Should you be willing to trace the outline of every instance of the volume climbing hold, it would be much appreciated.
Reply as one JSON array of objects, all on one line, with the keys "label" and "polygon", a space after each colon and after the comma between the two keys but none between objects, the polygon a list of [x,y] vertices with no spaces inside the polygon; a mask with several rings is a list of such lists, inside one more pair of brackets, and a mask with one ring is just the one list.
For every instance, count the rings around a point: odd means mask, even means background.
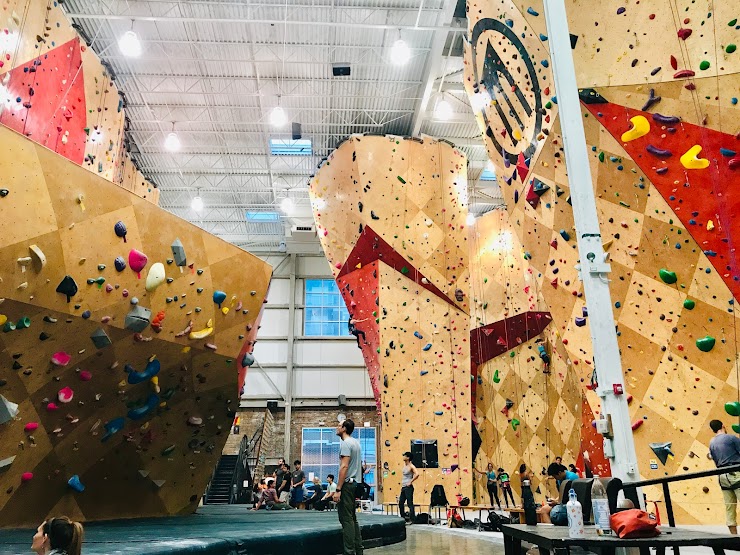
[{"label": "volume climbing hold", "polygon": [[164,265],[159,261],[151,266],[147,276],[146,281],[145,287],[148,292],[152,292],[160,285],[165,281],[166,277]]},{"label": "volume climbing hold", "polygon": [[150,412],[156,408],[159,403],[159,398],[156,394],[152,393],[147,397],[145,402],[142,406],[132,409],[128,411],[128,417],[132,420],[138,420],[146,416]]},{"label": "volume climbing hold", "polygon": [[740,402],[734,401],[726,403],[724,407],[726,412],[731,416],[736,417],[740,417]]},{"label": "volume climbing hold", "polygon": [[623,133],[621,137],[621,142],[630,142],[646,135],[650,132],[650,123],[644,116],[640,115],[631,118],[630,121],[632,125],[631,129]]},{"label": "volume climbing hold", "polygon": [[677,282],[677,276],[675,272],[664,269],[659,269],[659,277],[667,284],[672,284]]},{"label": "volume climbing hold", "polygon": [[142,306],[135,304],[133,309],[125,316],[124,324],[125,328],[138,333],[142,331],[150,324],[151,318],[151,310]]},{"label": "volume climbing hold", "polygon": [[665,442],[663,443],[650,443],[649,445],[652,450],[661,462],[664,466],[668,459],[674,459],[674,454],[671,449],[672,442]]},{"label": "volume climbing hold", "polygon": [[187,266],[185,251],[182,243],[178,237],[172,244],[171,249],[176,266]]},{"label": "volume climbing hold", "polygon": [[698,349],[704,352],[708,352],[712,350],[715,345],[716,341],[713,337],[707,335],[706,337],[700,338],[696,340],[696,345]]},{"label": "volume climbing hold", "polygon": [[706,169],[710,164],[709,160],[697,157],[702,150],[701,145],[694,145],[685,153],[680,158],[681,164],[687,169]]},{"label": "volume climbing hold", "polygon": [[158,374],[161,367],[159,359],[154,359],[149,362],[143,371],[136,371],[131,365],[126,364],[124,369],[128,372],[128,376],[127,380],[129,384],[139,384],[152,378]]}]

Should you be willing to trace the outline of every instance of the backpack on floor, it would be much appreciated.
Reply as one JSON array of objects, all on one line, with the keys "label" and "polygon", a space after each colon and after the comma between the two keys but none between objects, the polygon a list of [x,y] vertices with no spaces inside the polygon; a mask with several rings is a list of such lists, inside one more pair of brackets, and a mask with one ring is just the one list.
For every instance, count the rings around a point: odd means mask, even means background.
[{"label": "backpack on floor", "polygon": [[414,523],[417,524],[429,524],[430,522],[430,517],[429,513],[420,513],[416,515]]},{"label": "backpack on floor", "polygon": [[496,532],[501,532],[501,524],[510,524],[512,520],[508,517],[504,516],[492,511],[489,512],[487,522],[482,526],[485,531]]}]

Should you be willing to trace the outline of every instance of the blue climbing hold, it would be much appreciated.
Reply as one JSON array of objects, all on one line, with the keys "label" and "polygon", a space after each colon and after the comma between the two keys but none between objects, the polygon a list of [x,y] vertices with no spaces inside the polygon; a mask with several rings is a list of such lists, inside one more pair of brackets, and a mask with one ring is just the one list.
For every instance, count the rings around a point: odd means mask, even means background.
[{"label": "blue climbing hold", "polygon": [[415,331],[413,335],[419,339],[423,339],[423,336],[417,331]]},{"label": "blue climbing hold", "polygon": [[78,475],[73,475],[68,481],[68,486],[75,491],[80,493],[84,491],[86,487],[82,483]]},{"label": "blue climbing hold", "polygon": [[428,371],[426,370],[422,370],[421,372],[420,370],[420,375],[423,376],[428,374]]},{"label": "blue climbing hold", "polygon": [[562,229],[561,229],[559,233],[564,240],[569,241],[570,239],[570,235],[566,230]]},{"label": "blue climbing hold", "polygon": [[432,345],[433,344],[429,343],[428,344],[424,346],[422,350],[425,351],[429,351],[431,349]]},{"label": "blue climbing hold", "polygon": [[141,372],[136,371],[133,367],[127,364],[125,365],[125,369],[128,373],[128,384],[136,384],[141,383],[150,379],[158,374],[160,370],[160,362],[157,358],[148,363],[145,369]]},{"label": "blue climbing hold", "polygon": [[539,16],[539,13],[532,8],[533,7],[528,7],[527,12],[529,14],[535,16]]},{"label": "blue climbing hold", "polygon": [[226,293],[222,291],[218,290],[213,293],[213,302],[219,305],[219,309],[226,298]]},{"label": "blue climbing hold", "polygon": [[134,409],[128,410],[128,417],[132,420],[138,420],[143,418],[156,408],[159,403],[159,398],[156,394],[152,393],[147,397],[145,404],[140,407]]},{"label": "blue climbing hold", "polygon": [[549,66],[549,61],[546,59],[544,59],[540,62],[543,67],[548,68]]},{"label": "blue climbing hold", "polygon": [[540,33],[539,37],[541,41],[543,41],[544,42],[548,40],[548,36],[544,34]]},{"label": "blue climbing hold", "polygon": [[119,417],[108,422],[104,425],[104,429],[107,431],[101,439],[102,443],[106,441],[112,436],[116,433],[123,429],[125,424],[125,420],[123,417]]},{"label": "blue climbing hold", "polygon": [[435,411],[434,414],[439,416],[442,415],[443,415],[443,411]]}]

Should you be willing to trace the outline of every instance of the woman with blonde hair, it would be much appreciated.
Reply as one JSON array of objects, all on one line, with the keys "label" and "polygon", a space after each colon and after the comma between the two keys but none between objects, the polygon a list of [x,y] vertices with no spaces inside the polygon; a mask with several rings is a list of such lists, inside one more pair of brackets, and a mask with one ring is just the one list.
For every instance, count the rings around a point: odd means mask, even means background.
[{"label": "woman with blonde hair", "polygon": [[65,516],[61,516],[46,521],[41,524],[33,537],[31,550],[40,555],[80,555],[84,532],[82,524],[71,520]]}]

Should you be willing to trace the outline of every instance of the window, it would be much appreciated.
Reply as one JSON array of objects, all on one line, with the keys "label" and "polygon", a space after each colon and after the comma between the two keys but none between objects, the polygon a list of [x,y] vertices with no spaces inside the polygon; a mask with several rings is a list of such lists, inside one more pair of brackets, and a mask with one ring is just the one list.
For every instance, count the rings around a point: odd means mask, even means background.
[{"label": "window", "polygon": [[[326,475],[333,474],[338,481],[340,438],[336,435],[335,428],[303,428],[301,460],[303,469],[306,474],[307,483],[310,471],[317,475],[322,483],[326,483]],[[359,427],[354,430],[352,436],[360,442],[363,463],[369,466],[369,470],[365,477],[365,482],[374,489],[376,482],[376,464],[377,460],[376,445],[376,429],[371,427]]]},{"label": "window", "polygon": [[487,167],[481,173],[479,179],[481,181],[496,181],[496,176],[493,170],[492,169]]},{"label": "window", "polygon": [[258,223],[277,222],[281,219],[277,212],[255,211],[246,211],[246,217],[247,221],[252,222]]},{"label": "window", "polygon": [[348,325],[349,315],[335,281],[331,279],[323,280],[305,280],[304,336],[345,336],[349,335]]},{"label": "window", "polygon": [[269,139],[271,155],[289,155],[310,156],[312,153],[312,144],[310,139],[286,140],[288,139]]}]

